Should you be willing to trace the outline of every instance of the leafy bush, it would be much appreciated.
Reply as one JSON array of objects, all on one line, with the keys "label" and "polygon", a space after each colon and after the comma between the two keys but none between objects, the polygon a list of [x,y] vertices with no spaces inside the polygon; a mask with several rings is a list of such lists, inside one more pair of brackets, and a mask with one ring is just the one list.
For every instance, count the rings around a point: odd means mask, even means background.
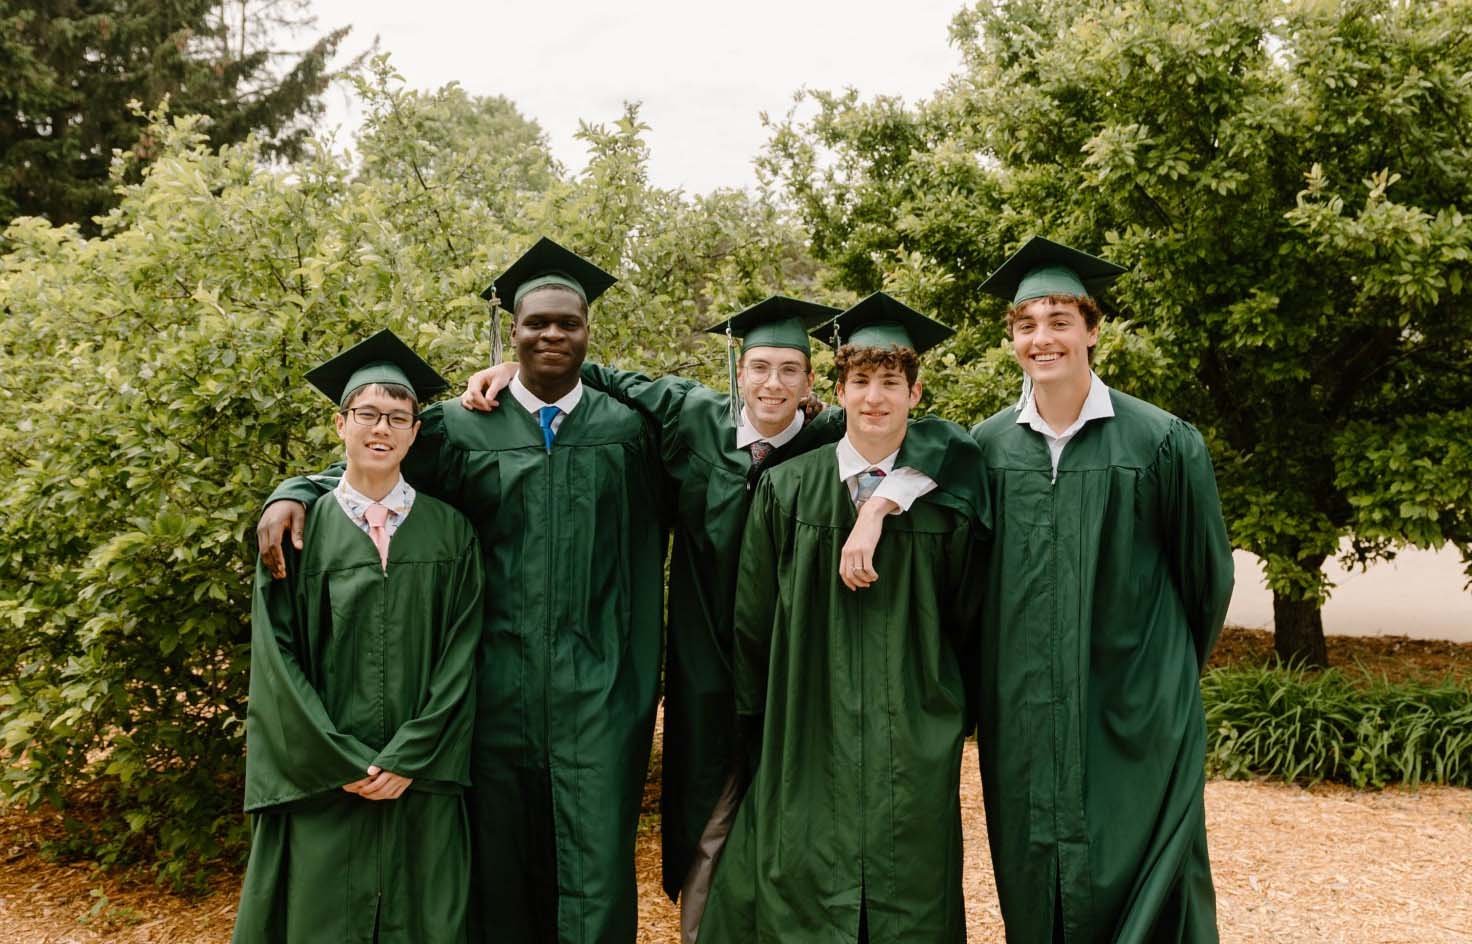
[{"label": "leafy bush", "polygon": [[384,62],[360,85],[367,112],[357,163],[324,147],[289,168],[268,166],[254,143],[212,150],[198,118],[152,116],[150,162],[126,153],[114,159],[121,199],[95,239],[30,218],[12,224],[0,262],[0,395],[8,409],[0,436],[0,797],[68,811],[68,848],[107,864],[149,863],[175,882],[199,875],[203,862],[242,854],[245,825],[240,809],[253,527],[260,502],[280,477],[321,467],[336,450],[325,403],[301,380],[305,369],[379,327],[390,326],[457,381],[491,356],[488,310],[477,292],[543,231],[625,277],[597,306],[591,345],[594,358],[715,376],[722,349],[689,341],[692,328],[773,290],[805,295],[818,274],[795,227],[764,200],[737,192],[694,197],[649,186],[643,126],[631,105],[611,126],[585,125],[588,166],[571,174],[550,159],[542,132],[501,99],[475,99],[453,86],[434,93],[404,92]]},{"label": "leafy bush", "polygon": [[1342,781],[1357,788],[1382,787],[1390,783],[1472,786],[1472,690],[1454,683],[1394,682],[1332,670],[1320,673],[1283,667],[1213,669],[1201,681],[1206,716],[1208,768],[1216,775],[1233,778],[1261,775],[1296,782]]}]

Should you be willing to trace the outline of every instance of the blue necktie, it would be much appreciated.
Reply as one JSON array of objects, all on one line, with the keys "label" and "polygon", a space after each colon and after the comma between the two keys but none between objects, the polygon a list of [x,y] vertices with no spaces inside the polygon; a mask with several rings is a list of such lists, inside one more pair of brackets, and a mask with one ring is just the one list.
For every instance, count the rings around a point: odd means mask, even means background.
[{"label": "blue necktie", "polygon": [[861,505],[871,497],[877,489],[881,481],[885,476],[884,471],[873,468],[859,474],[857,478],[857,491],[855,497],[856,506]]},{"label": "blue necktie", "polygon": [[543,435],[546,451],[550,453],[556,434],[552,424],[561,411],[558,406],[545,406],[538,409],[539,420]]}]

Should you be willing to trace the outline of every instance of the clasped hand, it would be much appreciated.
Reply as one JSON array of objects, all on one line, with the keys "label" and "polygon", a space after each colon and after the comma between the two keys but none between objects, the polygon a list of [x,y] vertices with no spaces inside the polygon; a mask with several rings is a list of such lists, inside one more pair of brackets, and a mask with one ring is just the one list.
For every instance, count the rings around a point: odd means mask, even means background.
[{"label": "clasped hand", "polygon": [[412,778],[404,777],[371,764],[367,769],[367,776],[357,781],[343,785],[342,789],[347,792],[356,794],[368,800],[395,800],[404,793],[413,782]]}]

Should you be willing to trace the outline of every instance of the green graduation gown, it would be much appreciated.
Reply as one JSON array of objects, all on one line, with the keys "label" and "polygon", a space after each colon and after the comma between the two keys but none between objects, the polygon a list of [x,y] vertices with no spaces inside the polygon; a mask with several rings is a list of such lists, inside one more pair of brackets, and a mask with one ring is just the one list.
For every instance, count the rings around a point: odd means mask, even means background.
[{"label": "green graduation gown", "polygon": [[[737,447],[729,397],[690,379],[668,376],[653,380],[643,375],[585,363],[581,372],[585,382],[640,410],[658,426],[661,457],[678,501],[670,565],[662,758],[661,825],[664,891],[673,899],[678,894],[693,861],[697,845],[735,763],[737,751],[731,669],[732,619],[737,597],[737,566],[742,534],[755,484],[764,470],[842,437],[845,427],[844,412],[831,408],[803,425],[797,435],[754,467],[748,450]],[[959,465],[976,451],[962,428],[935,418],[923,418],[912,423],[896,465],[912,467],[936,478],[944,467],[948,478],[962,478],[975,465]]]},{"label": "green graduation gown", "polygon": [[[660,473],[652,434],[640,414],[586,387],[578,405],[565,416],[549,453],[536,418],[510,396],[490,415],[466,410],[453,401],[426,408],[418,438],[404,462],[404,475],[415,488],[444,499],[467,515],[478,532],[486,568],[485,625],[479,661],[470,807],[473,845],[471,940],[493,942],[561,941],[565,944],[630,944],[636,935],[637,915],[634,845],[650,747],[660,668],[664,535],[660,525]],[[271,496],[309,501],[334,481],[328,475],[292,480]]]},{"label": "green graduation gown", "polygon": [[[481,634],[482,566],[473,530],[461,514],[428,496],[420,495],[391,539],[387,573],[371,540],[330,497],[312,508],[303,551],[288,550],[288,578],[277,582],[258,564],[252,616],[251,674],[247,721],[246,810],[253,814],[252,846],[233,939],[236,944],[314,944],[325,941],[377,944],[460,944],[465,941],[470,867],[470,839],[463,794],[469,780],[474,665]],[[371,801],[341,790],[342,785],[363,778],[369,764],[415,779],[409,790],[393,801]]]},{"label": "green graduation gown", "polygon": [[1204,725],[1198,678],[1224,620],[1233,580],[1231,553],[1209,457],[1200,434],[1190,425],[1138,399],[1110,390],[1115,416],[1088,422],[1065,447],[1054,483],[1046,441],[1007,408],[973,429],[988,473],[995,528],[979,637],[981,706],[978,736],[990,841],[1002,910],[1010,944],[1051,944],[1058,915],[1068,942],[1215,942],[1217,935],[1203,811]]},{"label": "green graduation gown", "polygon": [[966,687],[959,650],[974,619],[975,581],[969,578],[977,541],[966,517],[925,497],[888,522],[874,561],[881,580],[865,591],[848,591],[837,578],[840,552],[856,517],[849,491],[838,475],[835,448],[823,448],[787,462],[762,477],[744,534],[735,620],[734,696],[744,724],[762,732],[754,777],[739,807],[701,926],[701,944],[744,944],[854,941],[865,908],[870,939],[875,942],[964,941],[959,766],[967,722]]}]

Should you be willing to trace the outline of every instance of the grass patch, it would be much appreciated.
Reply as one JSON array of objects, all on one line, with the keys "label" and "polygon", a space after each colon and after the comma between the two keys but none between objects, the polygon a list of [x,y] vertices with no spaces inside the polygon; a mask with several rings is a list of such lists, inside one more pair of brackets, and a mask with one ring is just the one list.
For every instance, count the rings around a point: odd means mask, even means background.
[{"label": "grass patch", "polygon": [[1362,672],[1350,674],[1334,669],[1316,672],[1272,666],[1220,668],[1208,671],[1201,679],[1207,731],[1207,765],[1211,775],[1234,779],[1262,776],[1303,783],[1326,781],[1346,783],[1357,788],[1378,788],[1392,783],[1472,786],[1472,688],[1455,681],[1389,680]]}]

